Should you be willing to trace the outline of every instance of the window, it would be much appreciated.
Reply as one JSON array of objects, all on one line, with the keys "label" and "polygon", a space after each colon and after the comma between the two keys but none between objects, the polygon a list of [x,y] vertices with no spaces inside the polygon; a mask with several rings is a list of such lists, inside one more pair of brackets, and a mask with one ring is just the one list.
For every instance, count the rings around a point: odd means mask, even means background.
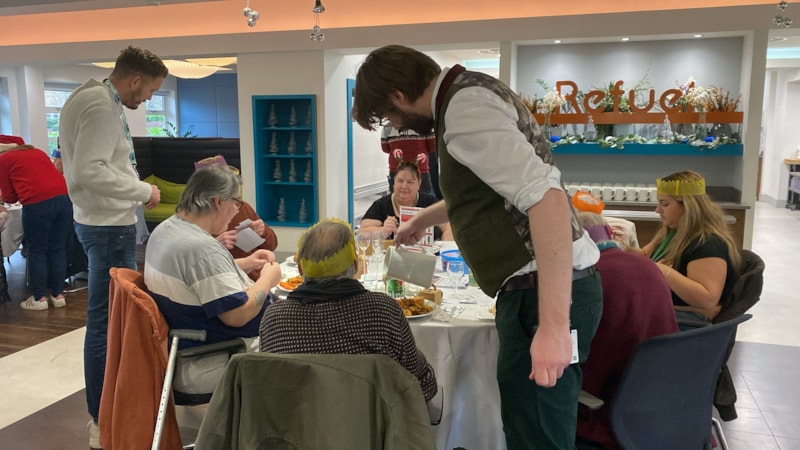
[{"label": "window", "polygon": [[158,91],[152,95],[151,99],[145,102],[147,132],[147,136],[168,136],[167,130],[174,126],[170,119],[171,114],[167,113],[173,108],[169,108],[171,98],[169,92],[163,91]]},{"label": "window", "polygon": [[80,85],[77,84],[45,83],[44,95],[45,101],[45,110],[48,133],[48,146],[50,155],[57,148],[58,144],[57,142],[59,133],[59,122],[60,112],[69,95]]}]

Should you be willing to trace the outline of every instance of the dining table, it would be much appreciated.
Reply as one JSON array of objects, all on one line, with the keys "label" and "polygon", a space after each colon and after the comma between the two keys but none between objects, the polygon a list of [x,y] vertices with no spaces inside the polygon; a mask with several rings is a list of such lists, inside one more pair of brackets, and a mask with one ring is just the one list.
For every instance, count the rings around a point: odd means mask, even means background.
[{"label": "dining table", "polygon": [[[500,411],[500,396],[496,378],[497,357],[499,344],[493,313],[494,299],[486,295],[476,287],[468,285],[469,276],[463,275],[457,291],[454,287],[447,287],[448,279],[438,258],[434,279],[440,286],[442,301],[433,312],[422,317],[409,317],[409,324],[417,346],[424,355],[434,370],[442,399],[442,421],[433,427],[436,438],[436,448],[449,450],[455,448],[505,450],[506,446]],[[298,272],[292,256],[288,256],[281,264],[283,278],[296,276]],[[385,286],[366,281],[362,278],[366,288],[374,290],[384,290]],[[276,293],[282,298],[287,294],[279,289]]]},{"label": "dining table", "polygon": [[433,368],[443,396],[442,419],[440,424],[434,427],[436,435],[436,448],[449,450],[459,447],[470,449],[506,449],[500,412],[500,395],[496,379],[497,358],[499,342],[491,308],[495,301],[481,292],[478,288],[469,286],[458,293],[460,297],[470,296],[475,303],[464,303],[450,299],[456,295],[453,288],[442,288],[443,296],[442,308],[456,308],[454,316],[445,322],[431,318],[420,320],[410,319],[409,323],[417,345]]}]

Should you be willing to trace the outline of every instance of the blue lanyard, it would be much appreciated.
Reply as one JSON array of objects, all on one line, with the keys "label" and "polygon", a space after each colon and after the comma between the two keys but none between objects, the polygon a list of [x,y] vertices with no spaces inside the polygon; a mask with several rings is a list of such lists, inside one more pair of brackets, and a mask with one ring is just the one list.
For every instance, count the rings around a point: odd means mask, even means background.
[{"label": "blue lanyard", "polygon": [[107,79],[102,82],[110,89],[114,96],[115,101],[120,107],[120,117],[129,147],[129,160],[135,171],[136,169],[137,163],[132,138],[128,123],[123,108],[122,110],[123,105],[117,90],[111,82]]}]

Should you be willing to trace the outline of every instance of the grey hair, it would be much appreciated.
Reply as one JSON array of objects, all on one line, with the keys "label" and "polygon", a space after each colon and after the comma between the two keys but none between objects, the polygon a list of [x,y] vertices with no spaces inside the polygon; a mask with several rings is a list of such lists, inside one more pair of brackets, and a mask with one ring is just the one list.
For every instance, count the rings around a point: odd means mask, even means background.
[{"label": "grey hair", "polygon": [[[297,258],[299,260],[321,261],[329,258],[348,245],[354,245],[353,240],[353,233],[348,225],[343,223],[326,219],[314,226],[306,233],[299,246]],[[316,281],[320,281],[339,278],[353,278],[356,272],[355,267],[351,263],[347,269],[339,273],[333,274],[328,274],[323,277],[308,278],[304,274],[304,280]]]},{"label": "grey hair", "polygon": [[191,175],[176,207],[176,211],[190,214],[203,215],[211,213],[213,209],[213,199],[218,198],[223,201],[236,197],[239,193],[241,184],[239,176],[226,167],[210,166],[196,171]]},{"label": "grey hair", "polygon": [[591,226],[602,225],[606,224],[603,217],[599,214],[593,212],[583,211],[576,211],[576,215],[579,223],[582,228],[587,228]]}]

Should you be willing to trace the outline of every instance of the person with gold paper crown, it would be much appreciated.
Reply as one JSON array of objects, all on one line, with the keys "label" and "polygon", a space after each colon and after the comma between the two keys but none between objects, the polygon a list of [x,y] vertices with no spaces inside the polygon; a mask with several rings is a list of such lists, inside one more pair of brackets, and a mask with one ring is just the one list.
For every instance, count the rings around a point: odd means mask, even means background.
[{"label": "person with gold paper crown", "polygon": [[353,231],[348,223],[335,219],[326,219],[310,228],[300,239],[297,257],[299,270],[304,282],[288,295],[287,299],[275,302],[266,309],[260,325],[260,348],[262,352],[324,354],[383,354],[392,358],[417,378],[426,400],[433,398],[437,391],[437,384],[433,369],[416,345],[407,320],[396,301],[383,293],[367,291],[354,277],[358,268]]},{"label": "person with gold paper crown", "polygon": [[670,288],[678,322],[690,322],[709,323],[720,311],[720,301],[726,297],[732,288],[741,259],[739,252],[725,223],[723,212],[707,195],[705,181],[701,175],[692,171],[681,171],[657,180],[657,212],[661,217],[663,225],[651,241],[639,251],[656,261]]}]

